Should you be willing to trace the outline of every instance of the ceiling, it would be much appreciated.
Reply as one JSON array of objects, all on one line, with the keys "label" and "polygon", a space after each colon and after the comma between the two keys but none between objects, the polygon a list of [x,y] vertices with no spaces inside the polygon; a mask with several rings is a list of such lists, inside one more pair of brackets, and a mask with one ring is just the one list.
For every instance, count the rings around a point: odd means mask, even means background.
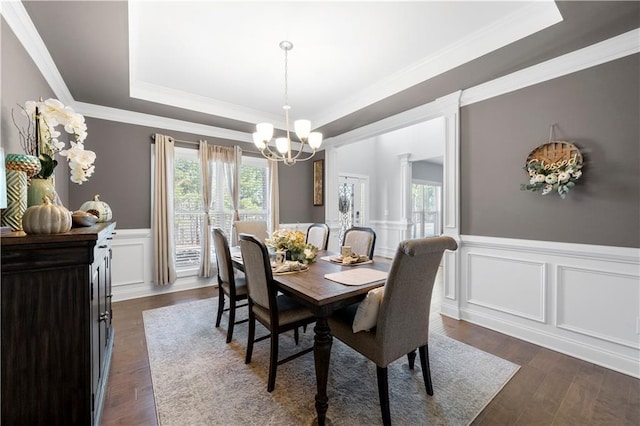
[{"label": "ceiling", "polygon": [[289,53],[289,98],[292,119],[306,118],[328,138],[431,101],[439,97],[496,78],[636,28],[640,22],[638,2],[469,1],[353,2],[290,2],[151,1],[25,1],[24,6],[71,95],[76,102],[163,117],[251,134],[258,122],[269,121],[284,129],[284,52],[277,46],[281,40],[290,40],[295,47]]}]

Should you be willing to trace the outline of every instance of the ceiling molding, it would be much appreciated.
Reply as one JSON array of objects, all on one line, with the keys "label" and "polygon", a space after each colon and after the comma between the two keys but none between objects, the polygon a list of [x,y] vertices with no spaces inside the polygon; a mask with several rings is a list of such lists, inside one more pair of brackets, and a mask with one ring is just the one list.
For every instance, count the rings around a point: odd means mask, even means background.
[{"label": "ceiling molding", "polygon": [[461,106],[465,106],[559,77],[605,63],[640,52],[640,29],[637,28],[626,33],[578,50],[566,54],[547,61],[465,90],[462,95]]},{"label": "ceiling molding", "polygon": [[76,102],[74,108],[77,112],[86,116],[100,119],[156,128],[183,132],[243,142],[253,143],[251,134],[237,131],[210,126],[174,119],[136,112],[80,102]]},{"label": "ceiling molding", "polygon": [[442,114],[443,109],[450,110],[458,101],[460,107],[465,106],[536,84],[576,72],[634,54],[640,53],[640,27],[626,33],[530,67],[462,91],[455,92],[428,103],[326,140],[323,144],[325,148],[331,146],[339,146],[370,138],[394,130],[434,118]]},{"label": "ceiling molding", "polygon": [[454,68],[562,21],[562,17],[554,2],[544,1],[534,3],[517,11],[470,35],[450,46],[410,66],[359,92],[312,118],[312,122],[316,123],[316,127],[320,127],[417,84],[421,83]]},{"label": "ceiling molding", "polygon": [[58,99],[64,104],[74,108],[74,100],[69,90],[37,30],[21,1],[3,1],[1,12],[6,21],[38,68]]},{"label": "ceiling molding", "polygon": [[166,105],[233,119],[250,123],[271,122],[277,129],[285,129],[284,115],[276,115],[253,109],[235,104],[229,103],[206,97],[145,82],[130,80],[130,95],[131,97]]}]

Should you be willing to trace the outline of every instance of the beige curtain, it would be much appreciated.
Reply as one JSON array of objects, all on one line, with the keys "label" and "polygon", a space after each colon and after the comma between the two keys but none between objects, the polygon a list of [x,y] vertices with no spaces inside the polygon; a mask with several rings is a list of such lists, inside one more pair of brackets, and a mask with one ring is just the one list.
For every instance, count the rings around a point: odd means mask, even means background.
[{"label": "beige curtain", "polygon": [[174,139],[165,135],[155,134],[155,173],[153,193],[152,220],[153,251],[154,255],[153,274],[153,282],[157,285],[167,285],[176,281],[175,258],[174,217]]},{"label": "beige curtain", "polygon": [[240,187],[239,180],[242,157],[242,149],[238,146],[234,146],[234,159],[233,163],[225,163],[225,175],[229,191],[233,208],[233,217],[231,223],[231,232],[232,238],[231,239],[233,246],[237,245],[237,236],[233,225],[235,222],[240,220],[239,215],[239,203]]},{"label": "beige curtain", "polygon": [[[214,178],[213,173],[219,170],[223,170],[225,178],[234,210],[234,217],[237,216],[237,208],[239,193],[237,181],[238,181],[239,168],[236,165],[238,161],[236,157],[237,149],[232,147],[225,147],[213,145],[209,145],[206,141],[200,141],[199,152],[201,165],[202,181],[202,197],[205,220],[203,222],[203,227],[201,241],[201,248],[199,276],[204,277],[212,277],[215,271],[211,255],[211,246],[212,228],[214,224],[211,219],[211,210],[214,197],[213,190],[223,190],[224,186],[218,184],[214,189],[213,180]],[[235,186],[236,190],[232,190]]]},{"label": "beige curtain", "polygon": [[270,205],[269,204],[270,213],[269,218],[270,234],[279,229],[279,194],[278,171],[278,161],[268,161],[269,165],[269,172],[270,180],[269,185],[270,193],[269,199]]}]

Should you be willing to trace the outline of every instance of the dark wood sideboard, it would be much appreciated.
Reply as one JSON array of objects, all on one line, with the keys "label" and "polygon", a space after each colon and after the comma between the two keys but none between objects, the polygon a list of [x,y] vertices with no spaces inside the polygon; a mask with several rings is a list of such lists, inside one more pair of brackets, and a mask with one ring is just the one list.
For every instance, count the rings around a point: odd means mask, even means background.
[{"label": "dark wood sideboard", "polygon": [[29,236],[21,232],[3,232],[0,239],[1,353],[1,420],[3,425],[99,425],[111,358],[114,337],[111,318],[111,242],[115,229],[115,222],[72,229],[62,234]]}]

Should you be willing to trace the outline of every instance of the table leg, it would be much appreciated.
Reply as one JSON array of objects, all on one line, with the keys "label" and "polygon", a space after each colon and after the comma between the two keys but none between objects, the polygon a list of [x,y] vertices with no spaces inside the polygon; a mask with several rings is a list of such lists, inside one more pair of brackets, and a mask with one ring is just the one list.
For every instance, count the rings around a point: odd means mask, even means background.
[{"label": "table leg", "polygon": [[329,325],[326,317],[318,317],[315,326],[314,353],[317,387],[316,403],[315,403],[317,414],[317,422],[318,426],[325,426],[326,414],[328,407],[327,385],[330,361],[330,355],[332,343],[332,338]]}]

